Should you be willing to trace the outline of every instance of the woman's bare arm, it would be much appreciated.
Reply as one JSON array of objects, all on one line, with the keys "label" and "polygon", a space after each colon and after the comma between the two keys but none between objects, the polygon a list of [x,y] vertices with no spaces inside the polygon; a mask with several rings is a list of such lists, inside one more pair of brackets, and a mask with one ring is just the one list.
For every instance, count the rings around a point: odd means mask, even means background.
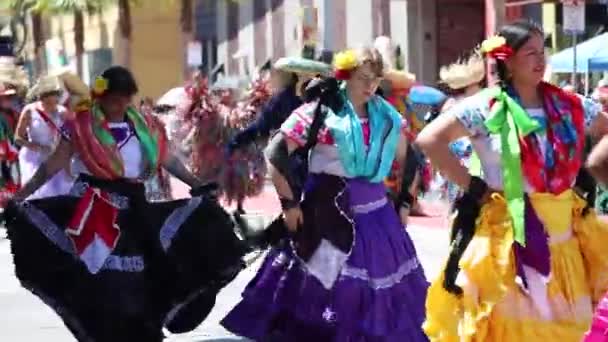
[{"label": "woman's bare arm", "polygon": [[[286,177],[272,164],[274,163],[269,163],[269,173],[271,177],[271,180],[280,198],[284,198],[292,200],[296,200],[293,192]],[[291,155],[298,147],[296,143],[289,139],[282,137],[284,139],[287,146],[287,155]]]},{"label": "woman's bare arm", "polygon": [[180,159],[177,154],[175,146],[172,143],[168,153],[168,154],[163,162],[163,167],[171,174],[192,188],[194,188],[201,185],[201,181],[197,177],[192,174]]},{"label": "woman's bare arm", "polygon": [[608,184],[608,113],[602,111],[593,122],[589,130],[589,133],[594,141],[599,141],[594,147],[587,158],[586,167],[594,178],[599,182],[605,185]]},{"label": "woman's bare arm", "polygon": [[40,165],[31,179],[15,194],[14,199],[20,201],[25,199],[37,190],[55,175],[55,174],[69,165],[73,152],[71,144],[68,140],[62,139],[54,151],[48,159]]},{"label": "woman's bare arm", "polygon": [[28,141],[27,129],[31,122],[31,111],[26,107],[22,112],[19,117],[18,123],[15,132],[15,143],[20,146],[24,147],[35,148],[32,143]]},{"label": "woman's bare arm", "polygon": [[455,116],[449,113],[444,113],[438,117],[424,128],[419,134],[415,143],[424,153],[434,167],[438,169],[442,175],[465,190],[468,188],[471,177],[466,167],[462,165],[456,156],[450,151],[449,147],[450,143],[462,137],[469,135],[466,129]]}]

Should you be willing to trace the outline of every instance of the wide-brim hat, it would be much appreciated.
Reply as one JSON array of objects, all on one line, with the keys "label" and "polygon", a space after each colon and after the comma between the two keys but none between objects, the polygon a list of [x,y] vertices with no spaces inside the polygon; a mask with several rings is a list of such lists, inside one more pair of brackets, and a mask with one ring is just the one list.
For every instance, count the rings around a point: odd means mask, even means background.
[{"label": "wide-brim hat", "polygon": [[390,69],[385,71],[383,76],[385,80],[389,81],[393,89],[406,89],[411,88],[415,84],[416,80],[416,75],[403,70]]},{"label": "wide-brim hat", "polygon": [[468,59],[461,60],[448,66],[442,67],[440,71],[440,81],[451,89],[456,90],[465,88],[474,84],[480,83],[486,77],[485,62],[479,51],[475,51]]},{"label": "wide-brim hat", "polygon": [[297,57],[285,57],[281,58],[274,63],[273,67],[274,69],[299,74],[306,74],[314,76],[319,75],[327,76],[331,75],[332,71],[332,67],[328,64],[321,62],[301,57]]},{"label": "wide-brim hat", "polygon": [[25,70],[20,66],[16,64],[16,59],[13,57],[8,57],[4,56],[0,58],[0,82],[19,88],[26,89],[29,85],[29,81],[28,76]]},{"label": "wide-brim hat", "polygon": [[51,76],[57,77],[63,84],[64,88],[73,96],[86,97],[90,95],[90,88],[82,81],[80,77],[73,72],[69,70],[63,70],[60,72],[58,72]]},{"label": "wide-brim hat", "polygon": [[56,92],[63,92],[62,84],[58,76],[52,76],[44,76],[40,77],[36,83],[29,91],[27,97],[30,99],[36,98],[42,96],[40,95]]},{"label": "wide-brim hat", "polygon": [[17,94],[17,90],[13,87],[11,87],[6,84],[0,83],[0,96],[10,96],[15,95]]}]

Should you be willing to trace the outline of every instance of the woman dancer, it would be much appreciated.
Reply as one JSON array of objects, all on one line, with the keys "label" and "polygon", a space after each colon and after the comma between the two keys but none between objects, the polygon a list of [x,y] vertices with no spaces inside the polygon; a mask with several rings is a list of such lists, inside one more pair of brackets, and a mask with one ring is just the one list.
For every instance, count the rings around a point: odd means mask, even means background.
[{"label": "woman dancer", "polygon": [[[195,328],[207,315],[213,306],[217,292],[241,270],[244,248],[234,232],[231,219],[212,195],[210,187],[199,187],[199,180],[190,174],[167,145],[164,128],[155,117],[139,114],[130,103],[138,88],[130,72],[122,67],[111,67],[95,80],[94,101],[77,106],[75,116],[62,128],[62,137],[53,155],[42,164],[31,179],[16,195],[5,215],[17,275],[23,286],[38,296],[57,313],[79,341],[162,341],[162,326],[173,332],[184,332]],[[161,166],[194,189],[192,199],[153,203],[146,201],[143,182]],[[58,171],[67,167],[72,158],[72,171],[79,175],[69,195],[24,201]]]},{"label": "woman dancer", "polygon": [[273,93],[272,97],[259,81],[254,84],[254,92],[247,109],[243,111],[238,108],[232,112],[242,117],[250,117],[245,127],[235,127],[240,129],[233,134],[228,144],[228,153],[230,157],[227,165],[224,169],[224,178],[222,184],[227,199],[236,198],[239,211],[243,212],[242,204],[245,198],[257,195],[263,190],[266,165],[263,155],[259,152],[259,145],[265,146],[270,135],[276,131],[291,113],[294,110],[302,104],[303,88],[314,77],[318,75],[328,76],[331,69],[330,65],[313,60],[297,57],[280,58],[274,65],[270,75],[270,89]]},{"label": "woman dancer", "polygon": [[[47,76],[39,79],[30,92],[31,97],[36,97],[37,101],[26,105],[20,116],[15,135],[15,143],[21,147],[19,154],[19,160],[22,186],[30,180],[43,162],[47,160],[60,140],[60,130],[66,118],[67,109],[59,104],[62,88],[60,80],[54,76]],[[66,194],[70,189],[73,183],[73,177],[65,170],[61,170],[31,195],[30,199],[47,197]]]},{"label": "woman dancer", "polygon": [[[258,274],[245,290],[242,300],[222,322],[229,331],[257,340],[290,341],[427,341],[421,327],[424,318],[423,302],[426,294],[427,283],[413,245],[392,205],[388,201],[383,182],[396,158],[401,161],[405,156],[406,146],[401,117],[390,104],[374,94],[383,74],[382,60],[377,50],[361,49],[336,55],[337,77],[345,80],[344,86],[334,89],[332,109],[311,103],[296,109],[283,125],[268,147],[272,178],[282,203],[285,222],[294,235],[292,243],[272,249]],[[294,196],[290,182],[292,176],[288,164],[288,155],[298,148],[313,143],[310,137],[318,137],[318,142],[311,152],[310,172],[302,200]],[[411,196],[401,199],[411,204]]]},{"label": "woman dancer", "polygon": [[[449,262],[445,272],[432,283],[427,299],[427,318],[425,330],[432,341],[579,341],[589,325],[595,304],[608,287],[608,252],[608,227],[599,221],[592,210],[586,210],[587,203],[575,194],[572,188],[581,166],[586,131],[596,136],[605,135],[608,125],[607,115],[591,102],[580,98],[542,81],[545,69],[544,37],[540,28],[530,22],[519,22],[504,26],[498,35],[483,42],[482,51],[496,61],[501,86],[488,89],[457,104],[426,127],[416,139],[435,167],[463,189],[471,205],[467,210],[480,211],[478,217],[469,217],[469,229],[463,236],[472,235],[472,240],[456,239],[453,248],[463,252],[458,264]],[[481,162],[483,177],[473,177],[450,152],[449,142],[468,135]]]},{"label": "woman dancer", "polygon": [[[466,98],[474,95],[484,88],[485,72],[485,62],[480,52],[476,50],[467,58],[445,67],[442,67],[440,71],[440,82],[447,88],[447,92],[450,96],[443,106],[442,111],[447,111],[452,107]],[[472,148],[469,137],[464,137],[451,143],[450,148],[452,152],[458,157],[463,165],[468,168],[471,166]],[[448,181],[444,183],[446,196],[450,203],[453,203],[460,191],[457,185]],[[476,174],[477,164],[477,157],[473,157],[474,169],[473,173]]]},{"label": "woman dancer", "polygon": [[[603,298],[598,302],[593,320],[590,328],[585,337],[584,342],[608,342],[608,336],[606,333],[608,330],[608,292],[606,292]],[[604,137],[592,151],[588,158],[587,162],[588,170],[592,176],[605,186],[608,184],[608,177],[606,171],[606,162],[608,162],[608,137]],[[606,114],[608,111],[608,91],[601,89],[598,93],[599,100]]]}]

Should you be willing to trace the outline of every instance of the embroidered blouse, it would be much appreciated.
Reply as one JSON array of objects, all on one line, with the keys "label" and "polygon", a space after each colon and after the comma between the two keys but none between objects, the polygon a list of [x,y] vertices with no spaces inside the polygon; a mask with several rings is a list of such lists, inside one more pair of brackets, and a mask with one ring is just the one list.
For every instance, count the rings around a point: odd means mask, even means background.
[{"label": "embroidered blouse", "polygon": [[[348,177],[341,162],[335,140],[327,126],[323,125],[319,131],[317,139],[317,145],[312,148],[309,159],[309,172],[314,173],[324,173],[344,177]],[[281,131],[287,138],[300,146],[304,146],[307,140],[312,122],[312,114],[316,105],[315,103],[306,103],[295,110],[286,120],[281,127]],[[369,146],[371,134],[369,120],[365,118],[360,118],[364,141],[367,147]],[[404,118],[400,128],[402,134],[407,134],[408,126]],[[393,164],[397,163],[394,160]]]},{"label": "embroidered blouse", "polygon": [[[448,110],[446,114],[455,116],[469,132],[471,143],[480,160],[483,173],[483,177],[490,187],[500,190],[503,189],[501,158],[501,151],[500,136],[497,134],[489,134],[484,123],[490,112],[490,104],[487,99],[479,94],[478,94],[465,99]],[[601,111],[601,105],[588,98],[579,96],[584,109],[584,116],[585,128],[588,129]],[[547,126],[547,119],[543,108],[525,108],[529,116],[537,120],[543,128]],[[546,146],[547,138],[544,129],[537,132],[533,133],[540,142],[541,152],[546,161],[546,164],[550,162],[545,150],[542,146]],[[533,192],[535,191],[527,181],[525,187],[525,192]]]},{"label": "embroidered blouse", "polygon": [[[144,158],[143,158],[141,145],[132,127],[126,122],[121,122],[117,123],[107,123],[117,143],[117,147],[124,163],[124,178],[137,179],[142,177],[145,167]],[[75,154],[71,163],[71,174],[76,175],[82,173],[91,175],[91,174],[77,154]]]}]

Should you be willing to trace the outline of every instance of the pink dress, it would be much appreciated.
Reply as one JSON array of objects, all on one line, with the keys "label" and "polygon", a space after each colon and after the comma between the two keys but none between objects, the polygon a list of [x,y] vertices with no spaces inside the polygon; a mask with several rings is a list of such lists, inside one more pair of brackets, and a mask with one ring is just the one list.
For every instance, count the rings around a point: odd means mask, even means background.
[{"label": "pink dress", "polygon": [[597,305],[594,317],[590,329],[586,334],[582,342],[608,342],[608,294],[607,292]]}]

